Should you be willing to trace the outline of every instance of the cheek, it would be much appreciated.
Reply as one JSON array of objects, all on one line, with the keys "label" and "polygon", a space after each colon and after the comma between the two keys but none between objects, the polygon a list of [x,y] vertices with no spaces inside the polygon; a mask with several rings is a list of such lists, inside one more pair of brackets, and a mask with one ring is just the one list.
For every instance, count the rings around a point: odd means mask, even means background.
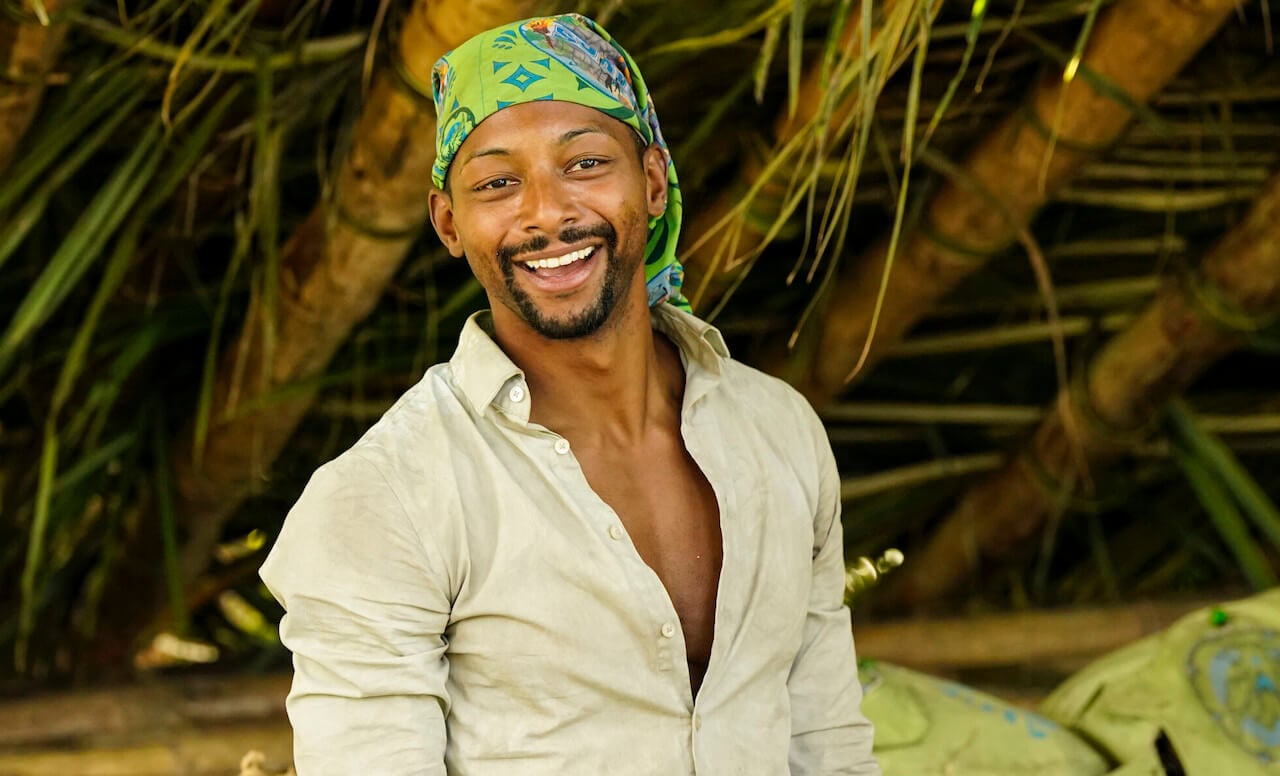
[{"label": "cheek", "polygon": [[595,190],[585,193],[583,201],[593,203],[598,214],[619,229],[631,228],[638,222],[643,229],[647,229],[648,207],[644,185],[620,185],[614,183],[601,185]]},{"label": "cheek", "polygon": [[488,257],[492,259],[501,240],[501,233],[493,227],[502,220],[496,213],[486,211],[482,213],[470,209],[458,213],[455,217],[459,239],[468,261],[473,257],[483,258]]}]

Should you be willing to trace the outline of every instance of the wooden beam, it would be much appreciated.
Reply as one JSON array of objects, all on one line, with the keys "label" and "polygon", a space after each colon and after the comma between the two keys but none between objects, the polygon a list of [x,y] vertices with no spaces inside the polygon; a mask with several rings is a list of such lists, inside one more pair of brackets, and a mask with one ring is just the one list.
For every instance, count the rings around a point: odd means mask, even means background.
[{"label": "wooden beam", "polygon": [[0,751],[0,773],[4,776],[176,776],[229,776],[240,773],[240,764],[248,752],[255,750],[265,755],[264,767],[255,773],[282,774],[292,761],[292,731],[286,723],[239,725],[180,731],[142,744],[121,746],[93,746],[86,748],[44,748],[16,751]]},{"label": "wooden beam", "polygon": [[[271,675],[262,677],[196,678],[131,686],[54,694],[0,703],[0,751],[11,748],[52,747],[91,740],[132,743],[148,736],[154,737],[195,727],[235,723],[282,721],[285,716],[284,700],[291,683],[290,675]],[[10,773],[0,765],[0,775]]]},{"label": "wooden beam", "polygon": [[859,658],[879,660],[928,672],[948,673],[954,670],[1067,663],[1081,664],[1164,629],[1193,611],[1219,603],[1224,599],[1190,599],[1179,601],[1150,601],[1110,607],[1031,611],[933,619],[910,619],[863,625],[855,623],[854,634]]}]

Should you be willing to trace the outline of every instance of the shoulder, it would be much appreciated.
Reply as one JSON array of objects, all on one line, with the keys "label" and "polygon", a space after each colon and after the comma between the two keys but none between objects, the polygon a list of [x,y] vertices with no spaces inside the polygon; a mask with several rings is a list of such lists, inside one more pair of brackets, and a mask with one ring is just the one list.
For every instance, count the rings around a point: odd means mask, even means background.
[{"label": "shoulder", "polygon": [[728,385],[734,388],[751,390],[771,398],[778,404],[802,412],[811,409],[809,402],[798,390],[781,378],[769,374],[731,357],[727,357],[722,360],[724,372],[724,379]]},{"label": "shoulder", "polygon": [[373,561],[390,546],[430,555],[437,553],[450,532],[452,490],[448,479],[450,424],[461,425],[454,417],[464,412],[448,387],[447,365],[438,365],[404,394],[353,446],[316,469],[287,515],[272,552],[262,570],[264,579],[280,566],[293,567],[302,555],[317,563],[349,564],[354,561]]},{"label": "shoulder", "polygon": [[452,490],[455,483],[455,467],[466,464],[477,447],[484,444],[481,425],[487,422],[474,411],[456,386],[449,363],[432,366],[420,381],[405,392],[349,449],[321,469],[331,466],[334,475],[361,480],[358,487],[373,491],[388,489],[396,494],[414,517],[424,504],[439,506]]},{"label": "shoulder", "polygon": [[820,419],[806,398],[787,382],[727,357],[722,363],[720,379],[707,398],[706,406],[714,420],[697,426],[702,433],[716,436],[736,461],[735,466],[741,470],[757,472],[759,477],[768,477],[775,492],[790,487],[813,511],[827,498],[831,479],[834,475],[831,447]]},{"label": "shoulder", "polygon": [[812,553],[815,558],[834,530],[841,530],[841,487],[838,467],[825,426],[819,414],[805,396],[787,382],[740,363],[733,371],[742,384],[752,386],[759,398],[759,403],[768,407],[760,426],[769,442],[785,453],[785,465],[803,486],[813,539]]},{"label": "shoulder", "polygon": [[442,448],[451,434],[457,434],[457,429],[474,424],[454,386],[450,364],[442,363],[429,368],[422,379],[402,394],[395,402],[361,437],[342,457],[360,458],[381,469],[394,470],[432,450]]},{"label": "shoulder", "polygon": [[827,444],[825,430],[818,414],[806,397],[786,381],[731,358],[724,358],[723,363],[722,389],[730,400],[744,415],[762,423],[767,428],[784,427],[810,444],[816,444],[820,447]]}]

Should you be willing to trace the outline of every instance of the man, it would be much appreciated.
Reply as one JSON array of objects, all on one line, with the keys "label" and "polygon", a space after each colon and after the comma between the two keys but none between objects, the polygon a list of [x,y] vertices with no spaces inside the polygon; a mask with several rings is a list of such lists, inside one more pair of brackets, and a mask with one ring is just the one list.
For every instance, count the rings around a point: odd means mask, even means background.
[{"label": "man", "polygon": [[525,21],[482,34],[441,59],[432,78],[439,122],[430,219],[450,254],[467,259],[493,308],[469,319],[451,362],[435,366],[349,451],[317,471],[287,521],[261,575],[287,610],[280,633],[296,659],[289,704],[299,774],[662,774],[875,774],[870,725],[862,715],[844,580],[837,471],[822,426],[808,405],[786,385],[729,359],[718,331],[683,311],[675,249],[681,214],[680,191],[646,86],[630,57],[591,19],[571,15]]}]

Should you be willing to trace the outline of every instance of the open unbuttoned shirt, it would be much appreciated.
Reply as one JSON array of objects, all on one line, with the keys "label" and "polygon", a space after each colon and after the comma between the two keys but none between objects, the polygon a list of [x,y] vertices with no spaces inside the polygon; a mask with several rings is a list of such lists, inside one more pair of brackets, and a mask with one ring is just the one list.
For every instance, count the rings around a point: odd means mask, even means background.
[{"label": "open unbuttoned shirt", "polygon": [[433,367],[350,450],[317,471],[291,512],[260,574],[286,611],[280,637],[294,655],[295,677],[288,701],[298,775],[602,776],[606,774],[792,776],[876,775],[871,725],[862,714],[849,611],[843,604],[844,572],[838,474],[823,427],[805,400],[786,384],[730,359],[717,329],[664,303],[651,311],[652,326],[678,346],[687,376],[680,427],[687,449],[713,487],[719,508],[724,549],[709,666],[695,701],[678,616],[661,581],[639,556],[618,516],[590,487],[567,439],[529,421],[530,396],[521,372],[491,339],[487,313],[469,319],[451,362]]}]

